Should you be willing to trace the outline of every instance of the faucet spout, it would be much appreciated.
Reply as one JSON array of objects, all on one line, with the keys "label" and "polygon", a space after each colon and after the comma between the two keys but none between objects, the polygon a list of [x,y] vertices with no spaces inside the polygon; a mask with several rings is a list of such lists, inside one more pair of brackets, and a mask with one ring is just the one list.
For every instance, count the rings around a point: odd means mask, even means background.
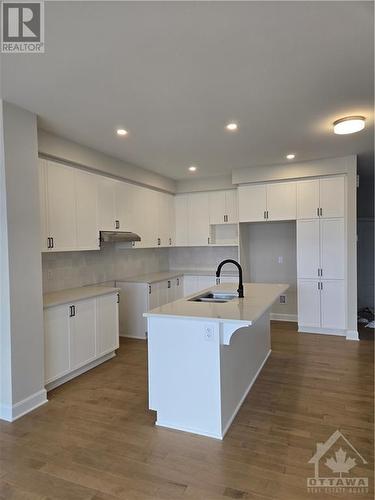
[{"label": "faucet spout", "polygon": [[238,269],[239,277],[239,284],[237,292],[238,292],[238,297],[243,299],[244,295],[243,288],[243,283],[242,268],[240,264],[236,261],[232,259],[227,259],[225,260],[224,260],[218,265],[216,273],[216,277],[219,278],[220,276],[221,270],[224,265],[228,263],[234,264]]}]

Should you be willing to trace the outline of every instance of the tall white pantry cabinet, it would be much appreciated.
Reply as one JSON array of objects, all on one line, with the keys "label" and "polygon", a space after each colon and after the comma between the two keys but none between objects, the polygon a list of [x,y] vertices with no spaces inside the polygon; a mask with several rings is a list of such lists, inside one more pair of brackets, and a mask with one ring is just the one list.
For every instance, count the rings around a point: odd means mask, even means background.
[{"label": "tall white pantry cabinet", "polygon": [[298,301],[298,324],[300,332],[332,333],[345,335],[346,323],[346,297],[347,293],[346,276],[346,232],[345,209],[345,180],[342,176],[301,181],[297,183],[297,279]]}]

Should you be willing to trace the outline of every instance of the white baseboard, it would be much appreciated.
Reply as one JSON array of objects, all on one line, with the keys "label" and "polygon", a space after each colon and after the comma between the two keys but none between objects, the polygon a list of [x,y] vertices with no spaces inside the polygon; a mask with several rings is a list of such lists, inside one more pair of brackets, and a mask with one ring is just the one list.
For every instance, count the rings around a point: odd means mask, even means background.
[{"label": "white baseboard", "polygon": [[179,426],[177,426],[174,424],[164,421],[157,420],[155,423],[156,426],[161,427],[167,428],[184,432],[189,432],[187,433],[195,434],[221,440],[223,439],[223,436],[218,435],[220,434],[209,433],[201,429],[197,428],[191,428]]},{"label": "white baseboard", "polygon": [[220,439],[223,439],[226,433],[231,425],[239,410],[247,396],[252,387],[260,373],[269,357],[272,351],[270,349],[267,354],[256,373],[252,379],[249,385],[237,406],[236,407],[232,415],[226,424],[222,432],[222,435]]},{"label": "white baseboard", "polygon": [[346,330],[334,329],[323,328],[315,327],[305,327],[299,326],[298,328],[298,332],[303,333],[318,334],[325,335],[342,336],[346,336]]},{"label": "white baseboard", "polygon": [[46,384],[46,390],[49,391],[63,384],[84,373],[92,369],[106,361],[113,358],[116,355],[114,351],[111,351],[103,356],[67,374],[56,380],[50,382]]},{"label": "white baseboard", "polygon": [[359,337],[358,332],[357,330],[347,330],[346,333],[346,339],[348,340],[359,341]]},{"label": "white baseboard", "polygon": [[129,338],[134,339],[147,340],[147,337],[146,336],[142,336],[128,335],[120,333],[119,337],[120,336],[122,338]]},{"label": "white baseboard", "polygon": [[298,321],[298,317],[297,314],[292,314],[276,313],[272,313],[271,311],[270,315],[270,319],[272,320],[281,321],[292,322],[296,322]]},{"label": "white baseboard", "polygon": [[12,422],[18,419],[24,415],[34,410],[44,404],[48,402],[47,397],[47,392],[44,388],[39,391],[33,394],[19,402],[13,405],[0,405],[0,419]]}]

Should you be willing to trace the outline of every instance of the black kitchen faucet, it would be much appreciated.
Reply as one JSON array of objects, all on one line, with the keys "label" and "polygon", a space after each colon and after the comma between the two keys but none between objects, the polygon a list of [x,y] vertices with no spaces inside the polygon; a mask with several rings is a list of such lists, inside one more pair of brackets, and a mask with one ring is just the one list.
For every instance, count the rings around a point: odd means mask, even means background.
[{"label": "black kitchen faucet", "polygon": [[239,279],[238,294],[239,298],[244,298],[243,285],[242,268],[240,264],[236,261],[231,259],[227,259],[225,260],[224,260],[218,265],[216,273],[216,277],[219,278],[220,276],[221,270],[223,266],[224,265],[228,263],[234,264],[238,269],[239,273]]}]

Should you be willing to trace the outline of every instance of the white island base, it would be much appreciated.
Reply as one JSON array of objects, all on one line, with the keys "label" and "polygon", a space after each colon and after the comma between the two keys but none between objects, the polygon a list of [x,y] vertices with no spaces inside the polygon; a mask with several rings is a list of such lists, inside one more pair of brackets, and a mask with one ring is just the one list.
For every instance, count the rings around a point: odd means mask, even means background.
[{"label": "white island base", "polygon": [[270,331],[269,308],[250,326],[244,326],[244,322],[233,322],[221,319],[190,318],[161,316],[148,316],[149,402],[149,407],[157,412],[156,425],[220,439],[223,438],[271,352],[270,345]]}]

